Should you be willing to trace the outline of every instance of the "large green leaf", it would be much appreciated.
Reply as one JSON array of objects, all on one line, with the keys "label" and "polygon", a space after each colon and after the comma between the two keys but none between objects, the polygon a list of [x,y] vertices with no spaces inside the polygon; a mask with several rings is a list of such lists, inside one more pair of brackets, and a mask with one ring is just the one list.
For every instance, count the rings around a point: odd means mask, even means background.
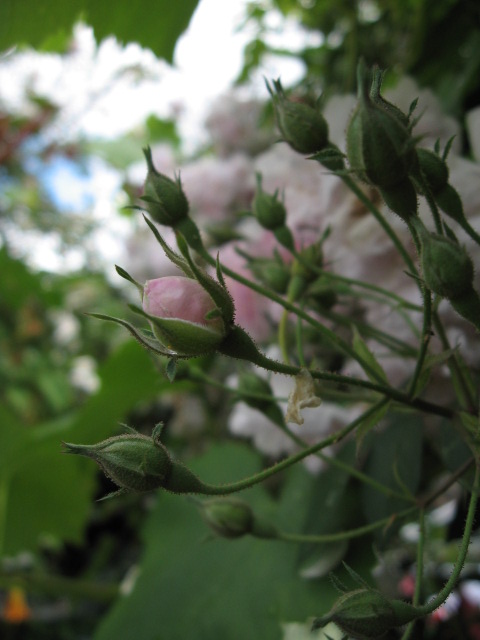
[{"label": "large green leaf", "polygon": [[3,0],[0,4],[0,51],[18,44],[27,44],[37,48],[48,45],[69,33],[77,20],[82,19],[93,27],[97,42],[113,34],[121,43],[136,42],[142,46],[149,48],[159,57],[171,62],[176,41],[187,27],[199,0],[139,0],[135,3],[128,0],[118,0],[114,3],[96,0]]},{"label": "large green leaf", "polygon": [[[304,580],[298,575],[305,558],[296,544],[245,537],[234,540],[219,538],[205,540],[209,532],[192,503],[178,496],[160,493],[144,534],[146,546],[137,583],[129,596],[121,599],[104,620],[95,636],[96,640],[180,640],[241,640],[254,638],[277,640],[282,637],[282,625],[293,621],[304,622],[311,616],[326,612],[338,595],[327,578],[319,580]],[[301,531],[313,512],[321,518],[326,501],[333,501],[325,519],[329,517],[343,488],[336,472],[323,493],[321,479],[307,473],[303,466],[288,471],[283,489],[278,500],[274,501],[261,485],[241,494],[258,514],[291,531]],[[259,456],[242,446],[230,444],[215,446],[204,456],[191,465],[202,478],[211,482],[224,482],[244,477],[259,469]],[[338,511],[343,507],[340,499],[337,503]]]},{"label": "large green leaf", "polygon": [[400,494],[405,494],[405,500],[385,494],[368,484],[363,485],[362,496],[365,515],[368,521],[373,522],[379,520],[404,509],[412,504],[408,501],[409,495],[414,495],[418,489],[420,483],[422,468],[422,454],[423,424],[421,418],[409,413],[397,413],[391,415],[387,427],[377,433],[370,432],[370,449],[364,471],[370,477]]},{"label": "large green leaf", "polygon": [[77,457],[61,455],[61,441],[66,440],[89,443],[103,439],[119,429],[119,423],[138,401],[153,397],[168,381],[161,381],[148,354],[132,341],[124,344],[111,356],[100,371],[101,387],[80,409],[69,416],[28,429],[5,412],[0,416],[3,420],[0,443],[0,553],[12,554],[24,549],[34,548],[42,535],[77,541],[81,539],[84,523],[90,509],[97,467],[89,461]]}]

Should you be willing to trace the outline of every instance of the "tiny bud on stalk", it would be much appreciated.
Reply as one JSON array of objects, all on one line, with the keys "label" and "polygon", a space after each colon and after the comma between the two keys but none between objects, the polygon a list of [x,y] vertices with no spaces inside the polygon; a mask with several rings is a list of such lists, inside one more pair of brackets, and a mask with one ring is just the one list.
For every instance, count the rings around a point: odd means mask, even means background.
[{"label": "tiny bud on stalk", "polygon": [[152,156],[151,149],[148,147],[143,150],[147,163],[148,171],[144,187],[144,194],[141,199],[145,202],[144,207],[156,222],[163,225],[174,227],[179,223],[188,217],[189,207],[187,199],[182,188],[180,179],[172,180],[163,174],[157,172],[154,166]]},{"label": "tiny bud on stalk", "polygon": [[281,227],[285,226],[287,212],[282,202],[278,200],[278,195],[276,191],[273,195],[263,192],[261,175],[257,173],[257,188],[253,203],[253,212],[258,221],[263,228],[273,231]]},{"label": "tiny bud on stalk", "polygon": [[366,588],[350,592],[341,596],[328,614],[314,621],[312,629],[322,628],[330,622],[334,622],[345,633],[360,640],[370,640],[380,638],[389,630],[408,623],[418,618],[418,612],[414,606],[399,600],[389,600],[379,592]]},{"label": "tiny bud on stalk", "polygon": [[322,150],[328,143],[328,125],[322,114],[315,108],[305,103],[288,100],[279,79],[273,83],[273,89],[267,82],[267,87],[272,97],[277,125],[285,141],[296,151],[306,155],[314,154]]},{"label": "tiny bud on stalk", "polygon": [[201,507],[202,515],[206,523],[217,535],[227,538],[237,538],[246,535],[250,535],[261,538],[273,538],[277,537],[277,530],[271,525],[258,519],[249,505],[242,500],[233,498],[214,498],[201,503]]}]

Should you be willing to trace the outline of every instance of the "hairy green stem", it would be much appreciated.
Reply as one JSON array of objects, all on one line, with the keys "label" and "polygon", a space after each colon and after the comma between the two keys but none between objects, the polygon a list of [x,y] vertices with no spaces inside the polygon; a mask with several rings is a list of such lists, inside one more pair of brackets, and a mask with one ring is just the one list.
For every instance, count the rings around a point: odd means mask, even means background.
[{"label": "hairy green stem", "polygon": [[[295,376],[301,372],[301,368],[296,366],[284,364],[269,358],[260,352],[246,333],[238,327],[234,327],[218,349],[219,352],[229,356],[244,359],[266,370],[291,376]],[[379,393],[400,403],[426,412],[445,417],[452,418],[454,413],[451,409],[439,406],[417,398],[411,399],[405,394],[392,387],[382,385],[377,383],[314,369],[310,369],[309,372],[313,378],[335,382],[341,384],[362,387]]]},{"label": "hairy green stem", "polygon": [[432,298],[430,290],[423,286],[422,287],[422,294],[424,302],[424,308],[422,333],[419,351],[415,369],[413,376],[411,380],[408,394],[411,398],[415,397],[416,391],[420,376],[422,372],[424,363],[426,358],[431,337],[432,313]]},{"label": "hairy green stem", "polygon": [[[315,455],[327,464],[338,468],[362,482],[369,485],[390,498],[395,497],[403,500],[415,502],[415,499],[410,496],[396,491],[387,486],[382,484],[374,479],[348,464],[344,462],[339,458],[335,456],[328,456],[319,450]],[[298,436],[285,424],[281,430],[297,444],[302,447],[308,446],[303,439]],[[389,401],[387,399],[383,402],[377,403],[378,410]]]},{"label": "hairy green stem", "polygon": [[466,522],[458,557],[450,577],[444,586],[440,591],[433,599],[422,606],[418,607],[419,614],[423,616],[429,615],[444,603],[454,588],[459,578],[467,556],[472,531],[474,523],[476,506],[477,504],[480,485],[480,469],[478,461],[475,461],[475,476],[470,499]]},{"label": "hairy green stem", "polygon": [[[276,539],[289,542],[302,543],[323,543],[347,540],[365,535],[382,527],[392,522],[392,516],[388,516],[373,523],[349,530],[335,533],[314,535],[315,534],[306,534],[290,533],[279,531]],[[411,514],[415,507],[410,507],[395,515],[398,519]]]},{"label": "hairy green stem", "polygon": [[343,174],[339,176],[343,181],[357,197],[374,216],[385,232],[389,237],[410,271],[413,274],[417,274],[417,270],[411,258],[395,232],[388,222],[387,222],[382,214],[364,193],[353,179],[347,174]]},{"label": "hairy green stem", "polygon": [[365,420],[378,410],[379,405],[385,401],[382,400],[338,432],[331,435],[317,443],[297,453],[254,475],[239,481],[222,485],[213,485],[202,482],[196,492],[206,495],[228,495],[251,487],[265,480],[326,447],[339,442],[343,439]]}]

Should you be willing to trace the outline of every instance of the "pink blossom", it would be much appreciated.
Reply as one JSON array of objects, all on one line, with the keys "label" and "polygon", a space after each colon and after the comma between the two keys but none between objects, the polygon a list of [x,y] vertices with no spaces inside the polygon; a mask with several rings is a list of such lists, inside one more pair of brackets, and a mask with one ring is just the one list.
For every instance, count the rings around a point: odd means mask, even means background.
[{"label": "pink blossom", "polygon": [[146,282],[144,290],[143,307],[148,314],[161,318],[172,318],[204,326],[219,333],[224,334],[224,325],[222,317],[206,318],[207,314],[215,309],[216,305],[210,296],[196,280],[180,276],[169,276],[152,280]]}]

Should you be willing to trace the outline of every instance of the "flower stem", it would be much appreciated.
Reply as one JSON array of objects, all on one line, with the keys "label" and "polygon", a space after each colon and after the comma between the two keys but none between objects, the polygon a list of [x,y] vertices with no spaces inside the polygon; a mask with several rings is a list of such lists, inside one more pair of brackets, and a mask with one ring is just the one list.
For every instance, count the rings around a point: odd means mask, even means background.
[{"label": "flower stem", "polygon": [[317,443],[303,450],[248,478],[235,482],[222,485],[213,485],[202,482],[197,492],[206,495],[228,495],[251,487],[265,480],[326,447],[339,442],[373,414],[378,411],[379,407],[386,401],[382,400],[364,412],[364,413],[338,432],[331,435]]},{"label": "flower stem", "polygon": [[411,258],[395,232],[388,222],[387,222],[382,214],[362,191],[354,180],[348,174],[341,174],[340,177],[343,181],[374,216],[383,229],[389,237],[410,271],[413,274],[417,274],[417,270]]},{"label": "flower stem", "polygon": [[444,586],[440,591],[433,599],[422,606],[418,606],[419,613],[423,616],[429,615],[444,603],[454,588],[458,580],[466,559],[475,517],[475,512],[478,499],[480,484],[480,469],[478,461],[475,461],[475,476],[466,521],[465,527],[459,552],[454,568],[450,577]]},{"label": "flower stem", "polygon": [[[375,522],[353,529],[336,533],[315,535],[313,534],[306,534],[290,533],[279,531],[276,539],[297,543],[323,543],[347,540],[365,535],[382,527],[391,524],[393,520],[393,516],[389,516]],[[410,514],[416,507],[410,507],[396,514],[396,518],[400,518]]]}]

